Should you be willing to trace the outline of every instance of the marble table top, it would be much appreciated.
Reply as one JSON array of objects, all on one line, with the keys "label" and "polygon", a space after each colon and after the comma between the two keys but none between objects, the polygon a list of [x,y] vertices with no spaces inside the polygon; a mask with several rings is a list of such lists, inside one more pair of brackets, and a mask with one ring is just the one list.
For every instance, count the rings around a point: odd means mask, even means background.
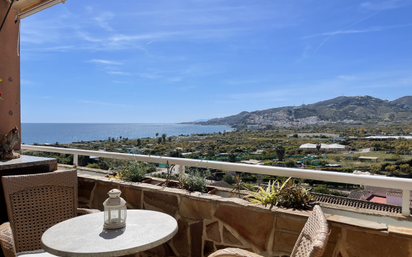
[{"label": "marble table top", "polygon": [[53,158],[38,157],[34,156],[21,155],[21,157],[16,159],[6,160],[0,160],[0,171],[2,170],[6,170],[19,168],[23,168],[41,165],[46,165],[54,163],[57,163],[57,160]]},{"label": "marble table top", "polygon": [[175,219],[169,215],[160,212],[145,210],[127,210],[126,228],[113,230],[103,230],[104,212],[80,216],[64,221],[53,226],[46,231],[41,238],[41,242],[43,249],[52,254],[65,257],[102,257],[121,256],[151,249],[168,241],[177,233],[178,229],[177,223]]}]

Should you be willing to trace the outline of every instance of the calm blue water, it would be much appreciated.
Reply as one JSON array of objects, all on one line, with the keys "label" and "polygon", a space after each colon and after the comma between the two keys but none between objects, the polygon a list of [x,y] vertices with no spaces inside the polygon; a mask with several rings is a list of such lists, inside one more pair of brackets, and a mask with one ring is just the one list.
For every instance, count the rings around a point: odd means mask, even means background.
[{"label": "calm blue water", "polygon": [[121,136],[133,139],[147,137],[154,137],[157,132],[160,136],[165,133],[168,136],[184,134],[185,135],[195,133],[205,133],[222,132],[225,130],[231,130],[232,128],[225,126],[208,126],[184,124],[127,124],[123,124],[73,123],[22,123],[22,129],[21,133],[22,139],[22,143],[27,144],[40,143],[38,144],[53,143],[68,143],[81,141],[98,140],[108,139],[108,137],[117,138]]}]

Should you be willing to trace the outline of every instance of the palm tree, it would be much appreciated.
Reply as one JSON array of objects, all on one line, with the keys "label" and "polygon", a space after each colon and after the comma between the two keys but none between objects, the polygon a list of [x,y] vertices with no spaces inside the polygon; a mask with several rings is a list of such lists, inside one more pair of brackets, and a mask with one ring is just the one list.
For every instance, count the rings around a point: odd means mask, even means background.
[{"label": "palm tree", "polygon": [[162,134],[162,139],[165,144],[166,140],[167,135],[166,134]]},{"label": "palm tree", "polygon": [[317,144],[316,145],[317,152],[319,155],[319,152],[321,148],[321,144],[319,143]]},{"label": "palm tree", "polygon": [[285,148],[282,146],[277,146],[275,150],[276,152],[277,157],[279,161],[282,161],[284,157],[285,153]]}]

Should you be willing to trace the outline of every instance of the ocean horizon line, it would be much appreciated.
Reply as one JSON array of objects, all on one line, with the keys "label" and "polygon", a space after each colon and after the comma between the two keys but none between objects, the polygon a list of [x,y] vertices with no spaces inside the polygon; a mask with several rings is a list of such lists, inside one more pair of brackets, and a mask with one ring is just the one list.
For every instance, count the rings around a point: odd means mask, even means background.
[{"label": "ocean horizon line", "polygon": [[[21,122],[21,124],[184,124],[187,122],[141,122],[137,123],[119,122]],[[194,125],[203,125],[201,124],[191,124]],[[216,126],[214,125],[209,125],[212,126]]]},{"label": "ocean horizon line", "polygon": [[104,140],[110,137],[115,138],[120,137],[132,139],[151,137],[164,134],[168,136],[184,135],[206,133],[214,133],[233,130],[231,127],[218,125],[210,125],[171,123],[22,123],[21,136],[23,144],[48,144],[57,142],[62,143],[70,143],[84,141]]}]

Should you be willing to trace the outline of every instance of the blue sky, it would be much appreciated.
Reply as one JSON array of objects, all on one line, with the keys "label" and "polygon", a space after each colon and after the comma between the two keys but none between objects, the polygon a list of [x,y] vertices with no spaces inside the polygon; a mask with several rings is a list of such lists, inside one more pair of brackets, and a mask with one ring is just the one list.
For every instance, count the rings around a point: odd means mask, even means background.
[{"label": "blue sky", "polygon": [[139,1],[67,0],[65,4],[60,4],[22,20],[21,29],[21,94],[22,122],[72,122],[159,123],[188,121],[228,116],[243,111],[252,111],[284,106],[307,104],[340,96],[368,95],[384,99],[393,100],[412,93],[412,1],[353,1],[349,0],[333,1],[223,0],[163,0]]}]

